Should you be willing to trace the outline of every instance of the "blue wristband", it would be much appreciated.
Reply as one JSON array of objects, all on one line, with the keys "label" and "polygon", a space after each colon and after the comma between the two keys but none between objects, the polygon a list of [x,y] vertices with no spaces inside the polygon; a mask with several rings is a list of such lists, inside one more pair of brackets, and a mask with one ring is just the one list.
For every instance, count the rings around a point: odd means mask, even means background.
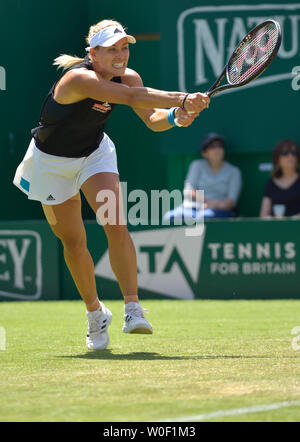
[{"label": "blue wristband", "polygon": [[178,108],[174,107],[168,110],[167,117],[169,124],[173,126],[174,127],[176,127],[177,126],[175,122],[175,110]]}]

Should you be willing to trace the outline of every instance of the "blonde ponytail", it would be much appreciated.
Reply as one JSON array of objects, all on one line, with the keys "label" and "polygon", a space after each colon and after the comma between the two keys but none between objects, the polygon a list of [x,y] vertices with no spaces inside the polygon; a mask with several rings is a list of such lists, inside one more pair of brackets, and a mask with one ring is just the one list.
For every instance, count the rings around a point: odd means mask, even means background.
[{"label": "blonde ponytail", "polygon": [[64,70],[71,67],[76,64],[80,63],[80,62],[84,61],[84,58],[80,58],[75,56],[65,55],[67,54],[63,54],[54,59],[53,65],[59,66],[56,69],[63,68],[63,71]]}]

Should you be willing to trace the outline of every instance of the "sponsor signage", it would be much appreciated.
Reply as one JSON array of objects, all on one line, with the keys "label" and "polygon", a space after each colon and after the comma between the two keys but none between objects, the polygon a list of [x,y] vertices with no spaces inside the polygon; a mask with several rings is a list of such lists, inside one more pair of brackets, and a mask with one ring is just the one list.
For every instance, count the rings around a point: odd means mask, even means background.
[{"label": "sponsor signage", "polygon": [[[169,229],[152,230],[140,232],[133,232],[131,235],[136,248],[138,267],[138,284],[141,289],[145,289],[170,297],[182,299],[194,299],[195,295],[194,287],[198,281],[200,267],[202,254],[202,250],[205,234],[205,228],[202,236],[190,237],[186,236],[185,228],[173,228]],[[95,270],[97,276],[115,279],[110,266],[107,250],[97,264]]]},{"label": "sponsor signage", "polygon": [[262,275],[295,274],[297,265],[296,261],[297,255],[295,241],[283,242],[276,241],[276,242],[263,241],[254,243],[248,242],[211,242],[207,244],[210,257],[210,273],[212,276],[216,274],[223,275]]},{"label": "sponsor signage", "polygon": [[291,1],[287,2],[258,3],[254,4],[250,2],[240,3],[219,1],[202,3],[192,1],[166,0],[160,10],[162,27],[161,40],[161,85],[163,89],[191,92],[206,92],[221,73],[233,50],[248,32],[266,19],[274,19],[279,22],[282,32],[282,41],[280,49],[273,62],[261,76],[242,88],[228,90],[212,99],[209,109],[202,112],[197,120],[187,129],[175,129],[162,134],[162,152],[198,153],[201,139],[207,132],[218,132],[226,136],[228,152],[270,152],[279,139],[289,137],[298,140],[297,125],[298,101],[297,75],[299,64],[300,36],[300,3]]},{"label": "sponsor signage", "polygon": [[[278,220],[264,221],[256,219],[242,219],[244,220],[209,221],[205,223],[202,235],[196,236],[186,236],[186,227],[170,227],[142,229],[131,232],[137,255],[139,293],[141,298],[157,298],[190,300],[195,299],[279,299],[300,298],[300,245],[299,232],[300,220]],[[0,300],[81,299],[64,261],[62,248],[46,222],[12,223],[0,223]],[[102,299],[123,299],[110,265],[105,234],[102,228],[95,222],[86,222],[88,246],[95,265],[95,271],[98,293]]]},{"label": "sponsor signage", "polygon": [[49,228],[45,222],[37,222],[35,223],[0,223],[0,300],[7,300],[11,299],[20,300],[59,299],[58,258],[58,244]]},{"label": "sponsor signage", "polygon": [[0,66],[0,91],[6,90],[6,71],[4,67],[2,66]]},{"label": "sponsor signage", "polygon": [[[235,220],[231,221],[211,221],[206,223],[202,236],[192,238],[185,236],[185,227],[148,230],[131,233],[136,248],[138,267],[138,282],[141,295],[145,289],[148,293],[179,299],[192,299],[197,298],[210,299],[229,299],[300,298],[299,254],[300,244],[298,238],[299,220],[282,221]],[[109,262],[107,249],[96,263],[95,272],[98,278],[116,281]]]},{"label": "sponsor signage", "polygon": [[[180,90],[199,90],[200,85],[202,90],[207,90],[214,79],[218,77],[236,47],[239,43],[250,30],[267,19],[272,18],[279,22],[282,32],[282,43],[277,58],[276,67],[270,67],[262,77],[244,87],[251,88],[271,83],[292,79],[291,65],[296,63],[299,51],[300,3],[279,3],[277,4],[248,4],[209,6],[199,6],[183,10],[179,15],[177,21],[178,82]],[[225,93],[233,93],[237,89],[231,89]],[[191,58],[191,49],[194,56]]]},{"label": "sponsor signage", "polygon": [[41,237],[37,232],[28,230],[0,230],[0,296],[3,296],[18,299],[39,299],[42,292],[42,267],[41,258],[42,248]]}]

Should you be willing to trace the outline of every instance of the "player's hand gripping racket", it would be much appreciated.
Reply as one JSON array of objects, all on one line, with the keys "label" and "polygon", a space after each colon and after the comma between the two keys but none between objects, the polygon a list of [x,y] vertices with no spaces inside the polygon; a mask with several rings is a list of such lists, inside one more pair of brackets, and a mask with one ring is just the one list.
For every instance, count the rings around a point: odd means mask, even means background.
[{"label": "player's hand gripping racket", "polygon": [[[240,87],[252,81],[265,71],[276,55],[279,49],[281,42],[281,32],[279,24],[274,20],[269,19],[256,27],[249,32],[234,51],[220,76],[206,93],[211,98],[216,94],[228,89]],[[226,75],[228,84],[220,85]]]}]

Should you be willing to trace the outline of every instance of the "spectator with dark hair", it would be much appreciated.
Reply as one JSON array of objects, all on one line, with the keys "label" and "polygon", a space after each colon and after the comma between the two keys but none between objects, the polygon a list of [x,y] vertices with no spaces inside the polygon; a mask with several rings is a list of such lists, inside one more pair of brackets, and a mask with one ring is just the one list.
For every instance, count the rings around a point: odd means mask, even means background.
[{"label": "spectator with dark hair", "polygon": [[[225,152],[225,140],[223,136],[215,133],[210,133],[204,137],[202,144],[202,155],[204,159],[197,159],[192,162],[189,168],[185,182],[184,191],[184,204],[165,214],[164,220],[168,219],[172,220],[186,218],[197,218],[204,215],[205,218],[226,218],[235,216],[235,210],[240,192],[242,183],[240,170],[236,167],[224,160]],[[201,194],[197,190],[204,190],[204,202]],[[196,201],[199,194],[200,201]]]},{"label": "spectator with dark hair", "polygon": [[272,176],[267,182],[264,196],[262,202],[260,213],[260,217],[280,216],[300,216],[300,171],[299,167],[300,159],[300,148],[294,140],[286,139],[278,142],[274,148],[272,157],[273,165]]}]

